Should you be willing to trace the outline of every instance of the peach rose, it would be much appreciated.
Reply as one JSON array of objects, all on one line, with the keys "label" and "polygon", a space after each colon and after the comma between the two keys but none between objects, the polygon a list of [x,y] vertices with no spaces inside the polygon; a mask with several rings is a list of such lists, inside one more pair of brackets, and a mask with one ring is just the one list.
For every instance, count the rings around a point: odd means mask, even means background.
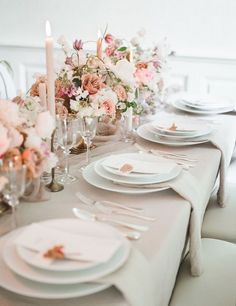
[{"label": "peach rose", "polygon": [[43,170],[43,165],[44,159],[42,155],[39,151],[34,148],[28,148],[23,151],[22,156],[23,164],[25,164],[27,168],[27,177],[30,178],[36,178],[40,176],[42,174]]},{"label": "peach rose", "polygon": [[90,95],[93,95],[97,93],[101,88],[105,87],[105,85],[103,82],[101,77],[95,74],[86,74],[82,76],[82,87],[83,89],[88,91]]},{"label": "peach rose", "polygon": [[123,86],[118,84],[118,86],[117,84],[114,88],[114,90],[118,97],[119,101],[126,101],[128,97],[124,87]]},{"label": "peach rose", "polygon": [[105,111],[107,115],[114,115],[116,111],[116,109],[115,105],[111,100],[107,99],[101,102],[101,106]]},{"label": "peach rose", "polygon": [[140,62],[136,64],[137,69],[145,69],[149,66],[147,64],[143,62]]}]

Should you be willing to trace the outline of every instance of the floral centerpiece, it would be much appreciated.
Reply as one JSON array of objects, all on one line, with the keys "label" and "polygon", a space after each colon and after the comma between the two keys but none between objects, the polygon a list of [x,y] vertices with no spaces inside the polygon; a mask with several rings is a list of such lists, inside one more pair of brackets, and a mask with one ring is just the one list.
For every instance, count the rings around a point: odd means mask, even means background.
[{"label": "floral centerpiece", "polygon": [[[0,100],[0,162],[3,167],[8,167],[11,160],[17,168],[26,165],[28,181],[39,177],[45,171],[50,171],[51,168],[55,166],[57,160],[54,155],[49,149],[47,144],[46,139],[50,137],[54,127],[54,121],[49,112],[47,111],[42,111],[38,98],[28,97],[24,99],[17,97],[13,101],[7,100]],[[5,177],[0,177],[0,190],[4,187]]]},{"label": "floral centerpiece", "polygon": [[152,48],[147,49],[142,47],[142,40],[145,35],[145,31],[141,30],[130,42],[125,40],[119,39],[110,34],[105,35],[105,39],[107,46],[105,50],[106,56],[110,58],[111,61],[115,63],[121,59],[125,58],[134,62],[135,68],[134,74],[135,78],[136,87],[138,91],[138,102],[137,113],[150,114],[155,113],[157,106],[164,94],[166,86],[165,82],[167,69],[167,59],[169,52],[167,44],[164,41],[157,44]]},{"label": "floral centerpiece", "polygon": [[111,61],[104,55],[100,57],[89,52],[85,52],[83,48],[83,44],[81,40],[75,40],[71,49],[64,38],[59,38],[59,42],[64,52],[64,56],[63,63],[59,70],[56,86],[57,112],[73,114],[80,117],[89,116],[94,116],[102,118],[110,118],[113,120],[119,118],[120,114],[126,110],[129,106],[135,106],[135,85],[134,72],[136,67],[126,59],[122,58],[115,63]]}]

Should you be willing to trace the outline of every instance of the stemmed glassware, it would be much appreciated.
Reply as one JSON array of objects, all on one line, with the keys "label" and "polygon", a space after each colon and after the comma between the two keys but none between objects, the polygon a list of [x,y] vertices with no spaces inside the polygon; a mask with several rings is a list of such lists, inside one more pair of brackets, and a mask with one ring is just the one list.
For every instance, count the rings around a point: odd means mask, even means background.
[{"label": "stemmed glassware", "polygon": [[2,191],[3,197],[6,202],[12,207],[13,225],[15,227],[17,226],[17,222],[16,209],[19,204],[19,199],[24,193],[26,185],[26,166],[24,165],[19,166],[13,161],[9,161],[6,165],[6,163],[0,165],[0,176],[2,176],[6,178],[6,183]]},{"label": "stemmed glassware", "polygon": [[62,175],[58,177],[57,181],[63,184],[69,184],[77,180],[78,179],[74,176],[70,174],[69,169],[68,157],[70,153],[70,149],[76,144],[77,136],[77,128],[78,126],[77,119],[73,118],[57,118],[57,122],[56,133],[57,144],[61,147],[64,152],[65,156],[65,173]]},{"label": "stemmed glassware", "polygon": [[78,118],[78,129],[80,134],[84,141],[86,145],[86,164],[89,164],[90,156],[90,147],[92,143],[92,139],[95,137],[96,133],[98,118],[96,117],[84,116],[86,117]]}]

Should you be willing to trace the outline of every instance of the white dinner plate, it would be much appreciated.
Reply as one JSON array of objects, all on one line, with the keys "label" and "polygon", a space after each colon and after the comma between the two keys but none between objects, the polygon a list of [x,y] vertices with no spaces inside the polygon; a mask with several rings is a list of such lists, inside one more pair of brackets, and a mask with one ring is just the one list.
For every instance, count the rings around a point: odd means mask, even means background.
[{"label": "white dinner plate", "polygon": [[90,164],[84,169],[82,174],[84,179],[90,184],[96,187],[101,189],[119,193],[132,194],[140,194],[151,193],[164,190],[169,189],[169,187],[157,188],[148,188],[142,187],[138,188],[134,188],[122,185],[116,184],[115,184],[111,181],[104,178],[103,178],[96,173],[94,169],[94,166],[96,162],[94,162]]},{"label": "white dinner plate", "polygon": [[[196,137],[205,135],[211,132],[213,128],[213,125],[208,123],[203,120],[202,120],[195,118],[187,118],[182,116],[174,115],[166,115],[163,114],[159,116],[158,115],[155,121],[151,122],[150,127],[154,129],[153,130],[163,134],[166,135],[180,136],[182,137],[186,136],[187,137]],[[176,130],[170,130],[170,128],[174,123],[177,127]]]},{"label": "white dinner plate", "polygon": [[[35,267],[51,271],[65,272],[74,271],[82,271],[86,269],[90,269],[91,270],[101,265],[101,263],[97,262],[88,261],[70,260],[57,260],[53,261],[50,265],[45,261],[39,261],[36,256],[35,257],[36,252],[22,246],[16,244],[16,249],[19,256],[27,263]],[[122,243],[126,250],[125,254],[128,256],[126,252],[129,251],[125,248],[127,247],[126,240],[118,231],[111,231],[111,233],[107,234],[108,228],[103,226],[106,224],[102,224],[95,222],[89,222],[78,220],[73,219],[69,219],[71,222],[64,221],[60,220],[50,220],[45,223],[48,227],[51,227],[55,229],[62,230],[66,232],[76,234],[76,233],[94,236],[121,239]],[[102,269],[104,269],[106,264],[105,263]]]},{"label": "white dinner plate", "polygon": [[209,135],[213,130],[213,127],[209,125],[204,129],[202,128],[201,130],[188,133],[188,132],[180,134],[180,136],[178,132],[176,133],[168,133],[168,131],[164,130],[162,130],[154,125],[150,124],[151,125],[147,125],[147,129],[151,131],[150,132],[160,137],[160,138],[172,140],[182,140],[180,139],[187,140],[194,140],[195,138]]},{"label": "white dinner plate", "polygon": [[129,242],[112,228],[107,226],[99,226],[102,224],[95,222],[85,222],[78,220],[67,219],[62,221],[57,220],[47,221],[47,224],[54,226],[60,223],[60,229],[63,223],[63,230],[72,230],[75,232],[81,230],[86,230],[87,227],[90,227],[97,231],[98,235],[101,231],[108,232],[109,230],[109,238],[113,232],[114,237],[119,237],[122,241],[121,247],[108,262],[99,264],[93,267],[76,271],[61,272],[41,269],[28,264],[18,256],[15,245],[13,240],[20,234],[17,232],[13,235],[12,239],[9,239],[4,247],[3,257],[5,262],[11,270],[23,277],[34,281],[51,284],[72,284],[93,281],[113,272],[121,266],[122,266],[127,259],[130,251],[130,246]]},{"label": "white dinner plate", "polygon": [[128,158],[136,158],[136,159],[141,161],[143,160],[147,161],[149,160],[156,163],[156,164],[160,163],[160,165],[166,164],[172,169],[167,173],[162,173],[155,175],[139,177],[131,177],[128,175],[124,176],[120,176],[106,171],[107,168],[120,172],[119,170],[113,169],[109,167],[105,167],[105,170],[103,165],[104,159],[100,160],[95,163],[94,168],[95,172],[100,176],[111,181],[120,182],[118,183],[136,184],[134,185],[141,184],[139,185],[146,184],[150,184],[159,183],[171,180],[179,175],[182,169],[182,168],[175,163],[174,162],[165,160],[165,159],[150,155],[150,154],[129,153],[127,154],[121,154]]},{"label": "white dinner plate", "polygon": [[141,126],[137,129],[137,133],[140,137],[144,139],[152,142],[161,144],[169,146],[175,146],[177,147],[182,146],[186,146],[195,145],[207,142],[209,142],[209,140],[205,138],[198,138],[191,141],[186,140],[182,140],[174,141],[161,138],[157,135],[151,132],[150,131],[147,127],[150,123],[148,123]]},{"label": "white dinner plate", "polygon": [[[96,293],[110,287],[110,284],[101,284],[92,282],[88,283],[75,284],[63,285],[59,285],[45,284],[28,280],[16,274],[8,268],[4,261],[2,256],[2,252],[0,252],[0,265],[1,269],[0,278],[0,287],[17,294],[22,295],[29,297],[35,298],[50,299],[64,299],[71,298],[80,297]],[[0,250],[3,250],[3,245],[7,238],[11,239],[13,232],[11,232],[0,239]]]},{"label": "white dinner plate", "polygon": [[223,108],[232,106],[233,102],[229,99],[230,98],[211,95],[204,95],[200,96],[192,95],[185,93],[183,93],[181,99],[184,104],[189,107],[194,109],[210,111],[213,110],[218,110]]},{"label": "white dinner plate", "polygon": [[212,115],[224,113],[230,112],[234,110],[234,105],[230,105],[220,109],[208,110],[202,110],[196,109],[189,107],[180,99],[179,100],[173,101],[172,104],[174,107],[180,110],[191,113],[195,114],[204,115]]}]

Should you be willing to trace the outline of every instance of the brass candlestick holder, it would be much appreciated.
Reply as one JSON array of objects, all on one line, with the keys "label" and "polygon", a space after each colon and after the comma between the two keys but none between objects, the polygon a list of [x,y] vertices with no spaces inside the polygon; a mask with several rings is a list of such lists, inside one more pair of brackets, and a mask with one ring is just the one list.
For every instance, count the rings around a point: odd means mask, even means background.
[{"label": "brass candlestick holder", "polygon": [[[50,183],[46,185],[47,189],[48,189],[52,192],[56,192],[60,191],[64,189],[64,186],[56,181],[55,176],[55,168],[56,167],[52,168],[51,173],[51,181]],[[55,131],[57,130],[54,130],[54,131],[51,138],[51,151],[54,152],[54,143]]]}]

